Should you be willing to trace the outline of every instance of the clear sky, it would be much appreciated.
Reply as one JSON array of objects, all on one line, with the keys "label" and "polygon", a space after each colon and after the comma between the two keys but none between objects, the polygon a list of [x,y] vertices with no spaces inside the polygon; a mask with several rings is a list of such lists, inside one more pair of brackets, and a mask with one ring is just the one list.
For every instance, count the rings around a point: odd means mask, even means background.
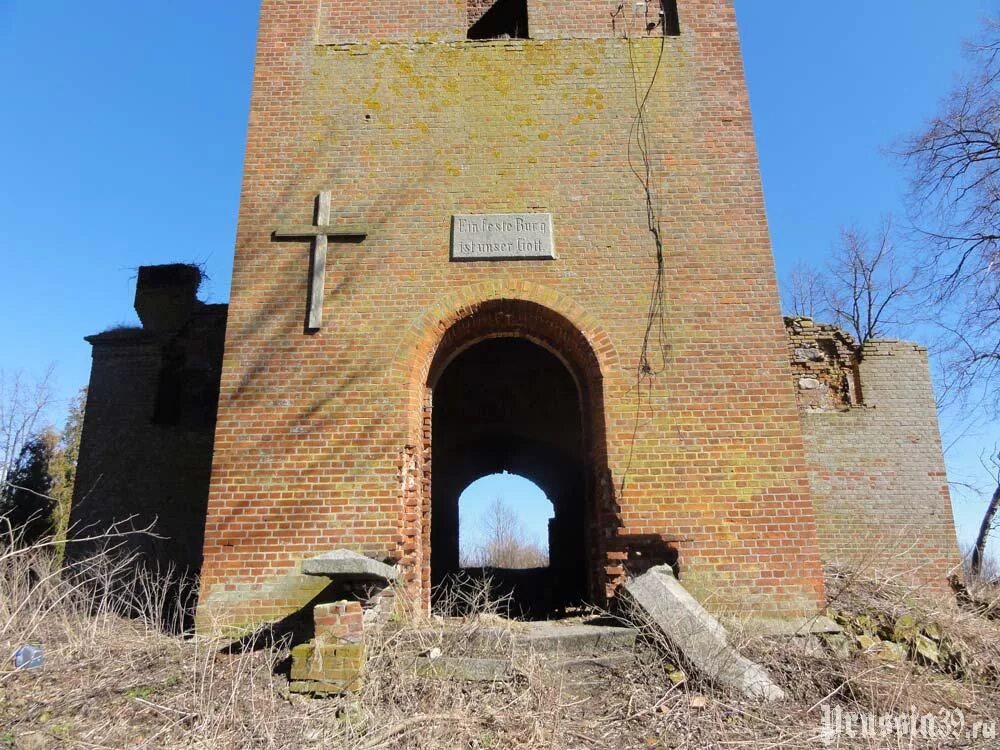
[{"label": "clear sky", "polygon": [[[117,323],[136,322],[131,306],[135,270],[139,265],[181,260],[204,263],[211,279],[205,290],[210,302],[228,299],[258,5],[250,0],[207,2],[188,0],[106,0],[97,4],[65,0],[0,0],[0,279],[0,367],[38,373],[54,362],[59,393],[66,398],[88,380],[90,348],[81,338]],[[932,112],[962,66],[961,41],[976,34],[983,16],[998,9],[995,1],[971,0],[945,4],[928,0],[873,0],[852,4],[773,0],[736,0],[778,272],[785,273],[798,258],[823,259],[843,224],[875,225],[886,212],[902,216],[903,170],[882,151],[918,127]],[[986,481],[977,471],[979,451],[994,438],[982,433],[967,437],[948,452],[949,472],[953,479]],[[956,496],[956,512],[963,541],[973,534],[981,504],[964,493]],[[546,503],[531,502],[527,522],[537,530],[550,510]],[[515,502],[523,493],[500,486],[483,490],[484,496],[507,493]]]}]

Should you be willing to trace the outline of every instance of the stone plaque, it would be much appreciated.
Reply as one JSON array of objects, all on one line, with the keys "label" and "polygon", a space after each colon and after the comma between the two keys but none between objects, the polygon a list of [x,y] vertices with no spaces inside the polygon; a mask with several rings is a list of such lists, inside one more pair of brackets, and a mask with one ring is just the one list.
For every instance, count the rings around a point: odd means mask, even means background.
[{"label": "stone plaque", "polygon": [[453,216],[451,255],[452,261],[555,259],[552,214],[544,213],[525,214],[491,214],[457,215]]}]

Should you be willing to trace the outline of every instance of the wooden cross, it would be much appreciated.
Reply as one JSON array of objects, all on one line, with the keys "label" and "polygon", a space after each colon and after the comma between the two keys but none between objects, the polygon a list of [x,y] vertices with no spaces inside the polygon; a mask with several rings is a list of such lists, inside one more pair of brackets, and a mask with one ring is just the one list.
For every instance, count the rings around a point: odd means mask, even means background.
[{"label": "wooden cross", "polygon": [[312,239],[312,247],[307,328],[311,330],[321,329],[325,287],[328,241],[360,242],[366,239],[367,232],[354,228],[331,225],[331,191],[323,191],[316,197],[315,226],[291,226],[278,229],[272,233],[272,240],[279,241]]}]

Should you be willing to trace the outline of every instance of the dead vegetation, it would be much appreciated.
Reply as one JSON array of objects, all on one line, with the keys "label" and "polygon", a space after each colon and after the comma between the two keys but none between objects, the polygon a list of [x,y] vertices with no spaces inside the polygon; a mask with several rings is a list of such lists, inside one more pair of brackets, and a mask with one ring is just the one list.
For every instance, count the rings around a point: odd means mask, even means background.
[{"label": "dead vegetation", "polygon": [[[633,658],[573,670],[555,669],[550,658],[509,652],[511,675],[488,682],[460,682],[417,676],[416,659],[436,649],[458,649],[478,631],[520,627],[497,614],[499,605],[470,588],[452,592],[472,614],[463,618],[405,619],[370,637],[364,688],[355,695],[319,700],[287,693],[287,642],[231,650],[229,640],[165,635],[160,627],[163,616],[176,611],[170,587],[140,576],[121,586],[122,572],[135,566],[107,555],[95,556],[74,576],[55,569],[47,547],[0,552],[0,748],[355,748],[360,750],[454,748],[815,748],[823,738],[823,717],[833,711],[890,714],[962,715],[964,734],[934,739],[934,747],[996,747],[996,739],[971,737],[972,727],[1000,715],[1000,624],[954,606],[918,600],[901,586],[854,577],[847,570],[830,571],[831,608],[847,632],[840,638],[768,639],[747,631],[733,636],[745,653],[761,662],[789,694],[790,701],[765,706],[740,700],[684,674],[676,665],[681,661],[649,632]],[[921,747],[920,737],[853,738],[833,736],[837,747]],[[24,642],[40,645],[46,654],[43,670],[13,671],[11,655]],[[917,637],[932,639],[938,650],[935,660]]]}]

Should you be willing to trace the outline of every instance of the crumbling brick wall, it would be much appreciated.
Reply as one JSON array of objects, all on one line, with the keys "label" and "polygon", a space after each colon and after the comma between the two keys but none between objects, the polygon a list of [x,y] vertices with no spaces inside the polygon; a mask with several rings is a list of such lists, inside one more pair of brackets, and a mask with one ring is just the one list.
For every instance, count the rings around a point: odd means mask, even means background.
[{"label": "crumbling brick wall", "polygon": [[[164,571],[172,565],[177,573],[195,573],[200,569],[226,316],[226,305],[206,305],[195,298],[201,272],[189,265],[140,267],[135,304],[144,326],[115,329],[86,338],[93,346],[93,359],[71,517],[71,537],[80,538],[100,533],[117,524],[118,530],[150,528],[155,535],[134,535],[124,540],[124,551],[133,551]],[[95,544],[70,544],[70,555],[80,557]]]},{"label": "crumbling brick wall", "polygon": [[794,382],[799,408],[804,411],[836,411],[861,403],[860,387],[858,381],[858,347],[853,338],[837,326],[819,323],[804,317],[785,318],[789,341]]},{"label": "crumbling brick wall", "polygon": [[[341,45],[371,42],[452,42],[465,39],[470,26],[482,17],[495,3],[490,0],[445,0],[441,2],[406,1],[389,4],[370,3],[359,0],[310,0],[305,5],[297,0],[280,8],[270,4],[264,7],[268,24],[278,24],[293,33],[283,40],[270,35],[261,39],[265,45],[284,44],[298,32],[297,41],[309,38],[322,45]],[[655,35],[657,29],[648,27],[659,22],[661,4],[656,0],[644,3],[627,2],[623,5],[617,0],[589,0],[557,2],[550,0],[526,0],[531,39],[621,38],[627,35],[638,38]],[[693,29],[715,20],[716,10],[701,0],[681,0],[682,14]]]},{"label": "crumbling brick wall", "polygon": [[934,588],[943,589],[948,572],[960,563],[926,350],[910,342],[890,340],[869,342],[862,350],[841,330],[800,317],[787,319],[793,377],[798,393],[811,485],[823,560],[858,566],[872,573],[898,576]]}]

